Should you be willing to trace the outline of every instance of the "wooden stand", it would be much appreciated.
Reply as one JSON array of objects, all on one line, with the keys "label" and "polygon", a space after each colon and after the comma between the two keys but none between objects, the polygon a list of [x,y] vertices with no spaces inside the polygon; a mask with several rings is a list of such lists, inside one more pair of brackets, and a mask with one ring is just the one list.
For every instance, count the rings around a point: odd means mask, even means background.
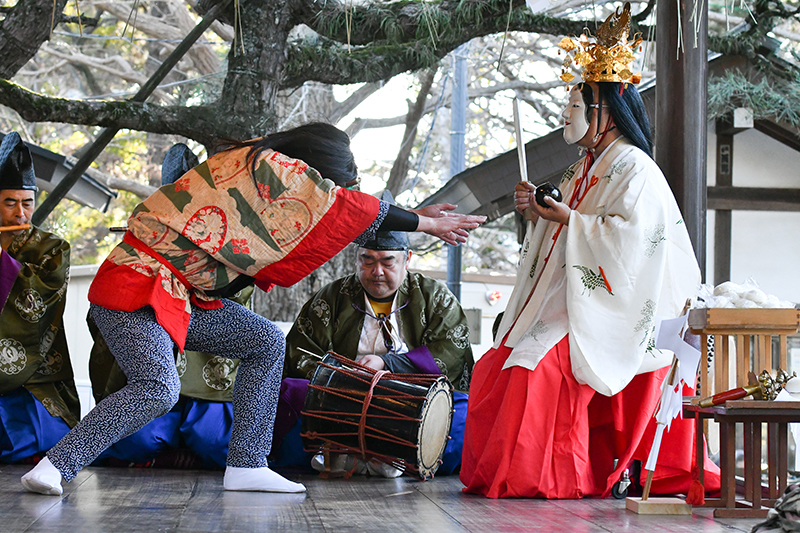
[{"label": "wooden stand", "polygon": [[[708,421],[713,418],[720,426],[721,498],[707,498],[705,506],[718,507],[714,512],[715,517],[765,517],[768,510],[763,506],[772,506],[785,489],[788,469],[787,452],[788,442],[787,423],[800,421],[800,404],[793,402],[774,402],[751,400],[728,401],[725,405],[702,409],[696,403],[700,398],[696,398],[684,405],[684,416],[696,418],[696,464],[704,464],[702,436],[707,432]],[[774,374],[777,367],[788,371],[787,336],[797,333],[800,322],[800,312],[796,309],[697,309],[689,312],[688,324],[694,333],[701,335],[700,389],[698,397],[705,397],[736,387],[745,387],[748,383],[747,373],[752,371],[758,374],[765,369]],[[744,439],[745,484],[743,498],[736,500],[735,459],[735,425],[742,424]],[[762,498],[761,469],[762,423],[767,423],[767,439],[769,479],[766,498]],[[709,375],[707,341],[710,335],[714,335],[715,345],[713,384]],[[734,371],[731,377],[730,339],[735,343]],[[772,336],[779,336],[779,350],[773,354]],[[700,468],[700,484],[704,482],[704,470]]]},{"label": "wooden stand", "polygon": [[672,497],[649,498],[645,500],[630,497],[626,499],[626,509],[637,514],[648,515],[691,515],[692,511],[692,506],[680,498]]},{"label": "wooden stand", "polygon": [[[648,470],[645,484],[641,498],[626,498],[626,509],[638,514],[659,515],[691,515],[692,510],[692,506],[679,498],[671,497],[650,499],[650,493],[654,472]],[[678,359],[674,358],[670,371],[666,379],[666,383],[671,388],[677,385],[676,380],[676,375],[678,367]],[[662,422],[658,422],[659,425],[656,431],[656,440],[660,441],[660,432],[664,432],[666,424]],[[656,463],[657,461],[658,449],[652,449],[651,454],[656,454]]]},{"label": "wooden stand", "polygon": [[339,478],[350,479],[354,471],[349,471],[331,470],[331,454],[329,445],[325,445],[323,448],[324,466],[324,470],[319,473],[319,477],[323,479],[334,479]]},{"label": "wooden stand", "polygon": [[[748,372],[752,370],[758,375],[762,370],[769,370],[772,374],[778,367],[787,371],[787,336],[797,333],[800,320],[800,312],[796,309],[692,309],[689,314],[688,323],[691,330],[702,337],[701,347],[700,380],[700,396],[705,397],[736,387],[748,386]],[[714,335],[715,354],[713,364],[713,384],[709,374],[708,363],[707,337]],[[735,343],[735,369],[734,376],[730,375],[730,355],[729,342],[731,338]],[[777,354],[772,353],[772,336],[779,336],[779,349]]]},{"label": "wooden stand", "polygon": [[[767,507],[772,507],[786,488],[788,467],[787,453],[788,445],[788,423],[800,421],[800,402],[772,402],[756,400],[727,401],[725,405],[705,408],[692,404],[684,404],[684,416],[696,418],[699,425],[703,419],[713,418],[720,426],[721,498],[707,498],[705,506],[716,508],[713,516],[723,518],[746,517],[750,518],[765,517],[768,511]],[[735,473],[735,444],[734,437],[736,424],[742,424],[744,435],[744,489],[743,498],[737,499]],[[765,498],[763,496],[761,464],[762,450],[762,423],[767,423],[768,484]],[[698,447],[702,447],[702,437],[698,432]]]}]

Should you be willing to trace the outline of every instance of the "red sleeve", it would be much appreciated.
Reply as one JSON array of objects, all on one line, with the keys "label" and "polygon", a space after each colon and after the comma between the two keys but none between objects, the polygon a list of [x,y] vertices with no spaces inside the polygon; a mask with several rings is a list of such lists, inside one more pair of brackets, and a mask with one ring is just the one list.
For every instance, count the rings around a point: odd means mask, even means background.
[{"label": "red sleeve", "polygon": [[255,275],[256,285],[262,288],[273,284],[286,287],[291,286],[312,272],[338,253],[370,227],[378,217],[380,208],[380,201],[371,195],[341,188],[336,190],[336,198],[333,204],[317,224],[289,254],[281,260],[266,267]]}]

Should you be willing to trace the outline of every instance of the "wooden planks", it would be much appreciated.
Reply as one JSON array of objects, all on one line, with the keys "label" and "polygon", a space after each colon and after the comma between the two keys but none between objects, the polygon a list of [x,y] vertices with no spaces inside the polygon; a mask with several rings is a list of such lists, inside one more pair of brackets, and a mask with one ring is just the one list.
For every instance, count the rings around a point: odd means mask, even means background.
[{"label": "wooden planks", "polygon": [[600,533],[609,532],[648,533],[655,531],[721,533],[748,532],[757,521],[744,519],[715,520],[708,509],[695,509],[692,516],[641,516],[625,511],[625,501],[610,499],[557,500],[523,499],[494,500],[461,493],[462,486],[456,476],[443,476],[424,483],[405,477],[394,479],[355,477],[349,480],[323,480],[313,474],[286,474],[290,479],[306,483],[307,494],[273,494],[223,491],[221,472],[98,468],[86,468],[73,483],[66,484],[63,497],[50,497],[25,493],[18,480],[30,467],[0,465],[0,529],[3,533],[84,531],[118,533],[164,531],[181,533],[290,531],[295,532],[351,531],[366,532],[542,532],[565,531],[580,533]]}]

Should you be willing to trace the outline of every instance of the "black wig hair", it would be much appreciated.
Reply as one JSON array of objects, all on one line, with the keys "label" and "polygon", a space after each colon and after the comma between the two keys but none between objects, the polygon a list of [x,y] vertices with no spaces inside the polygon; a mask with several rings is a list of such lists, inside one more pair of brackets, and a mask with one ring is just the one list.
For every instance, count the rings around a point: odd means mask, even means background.
[{"label": "black wig hair", "polygon": [[[653,144],[651,127],[647,113],[638,90],[630,82],[620,93],[620,82],[599,82],[599,104],[608,106],[616,126],[625,137],[633,144],[645,152],[648,156],[653,157]],[[591,115],[593,100],[592,90],[589,84],[585,83],[580,88],[587,110],[587,121],[591,123]],[[599,107],[600,112],[605,108]]]},{"label": "black wig hair", "polygon": [[353,154],[350,148],[350,138],[345,132],[327,123],[316,122],[307,124],[282,132],[269,134],[262,138],[244,142],[232,142],[233,147],[251,146],[248,156],[252,172],[255,176],[255,165],[259,155],[265,150],[271,149],[292,158],[301,160],[319,172],[322,177],[329,179],[341,187],[357,178],[358,173]]}]

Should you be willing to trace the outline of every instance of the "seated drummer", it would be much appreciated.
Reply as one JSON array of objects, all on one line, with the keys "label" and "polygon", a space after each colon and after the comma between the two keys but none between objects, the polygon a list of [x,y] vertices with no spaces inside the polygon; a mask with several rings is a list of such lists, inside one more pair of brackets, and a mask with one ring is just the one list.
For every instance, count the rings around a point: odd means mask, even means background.
[{"label": "seated drummer", "polygon": [[[407,232],[379,232],[375,239],[357,248],[356,273],[337,280],[324,287],[305,304],[287,337],[285,375],[303,380],[284,379],[275,430],[295,422],[302,408],[307,380],[312,377],[319,359],[306,352],[323,355],[329,350],[372,368],[397,373],[445,374],[457,390],[454,394],[455,408],[450,436],[438,474],[452,474],[460,467],[466,409],[473,359],[466,316],[457,300],[444,284],[418,273],[407,272],[411,254]],[[367,465],[369,473],[393,476],[401,474],[395,469]],[[311,466],[321,470],[320,459],[316,457]],[[348,470],[353,469],[352,458],[350,463],[339,462]],[[283,446],[290,445],[288,437]]]},{"label": "seated drummer", "polygon": [[[0,463],[33,462],[56,443],[79,421],[80,409],[63,323],[69,267],[69,243],[32,225],[29,229],[0,231]],[[37,188],[31,153],[16,131],[5,136],[0,147],[0,227],[28,225],[33,213]]]},{"label": "seated drummer", "polygon": [[[136,432],[112,445],[100,458],[114,464],[114,460],[138,465],[183,468],[225,468],[233,417],[232,398],[233,386],[239,363],[239,359],[229,359],[200,352],[186,351],[176,354],[176,364],[180,378],[181,388],[179,401],[169,412],[153,420]],[[125,386],[127,380],[94,322],[87,316],[90,331],[95,341],[90,356],[90,374],[95,400],[98,402]],[[198,164],[198,159],[185,144],[178,143],[167,152],[162,165],[162,186],[171,184]],[[228,299],[247,307],[254,288],[250,285]]]}]

